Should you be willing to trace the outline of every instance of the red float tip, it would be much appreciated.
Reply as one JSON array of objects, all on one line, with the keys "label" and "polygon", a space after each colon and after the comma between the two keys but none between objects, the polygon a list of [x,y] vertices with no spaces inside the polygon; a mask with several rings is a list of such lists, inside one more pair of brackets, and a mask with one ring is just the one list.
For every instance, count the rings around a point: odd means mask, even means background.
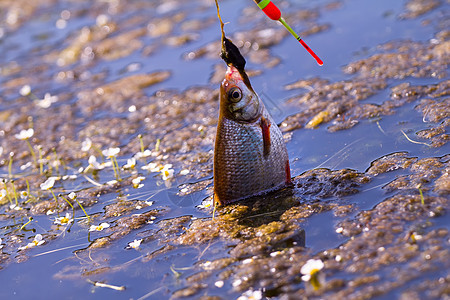
[{"label": "red float tip", "polygon": [[313,51],[302,39],[298,39],[299,41],[302,45],[313,57],[315,59],[319,66],[323,66],[323,62]]}]

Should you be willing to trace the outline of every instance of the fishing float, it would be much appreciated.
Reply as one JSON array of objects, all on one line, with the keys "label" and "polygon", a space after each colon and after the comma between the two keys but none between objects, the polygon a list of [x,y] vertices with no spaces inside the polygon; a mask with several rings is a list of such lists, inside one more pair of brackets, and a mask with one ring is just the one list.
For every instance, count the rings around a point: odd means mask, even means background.
[{"label": "fishing float", "polygon": [[305,42],[297,34],[286,22],[282,17],[281,12],[277,6],[270,0],[253,0],[258,6],[269,18],[273,20],[278,21],[288,30],[313,57],[320,66],[322,66],[323,62]]}]

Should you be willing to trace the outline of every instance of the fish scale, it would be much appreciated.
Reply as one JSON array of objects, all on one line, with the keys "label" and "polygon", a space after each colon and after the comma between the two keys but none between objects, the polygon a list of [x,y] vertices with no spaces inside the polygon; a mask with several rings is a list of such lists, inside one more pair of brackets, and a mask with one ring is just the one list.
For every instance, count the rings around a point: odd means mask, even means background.
[{"label": "fish scale", "polygon": [[275,123],[264,107],[262,115],[270,124],[270,136],[271,140],[269,154],[264,156],[264,147],[261,126],[260,127],[261,117],[252,123],[240,123],[224,117],[219,121],[216,139],[214,167],[214,180],[215,200],[222,204],[226,204],[249,197],[262,194],[284,186],[288,180],[287,177],[286,164],[288,164],[288,155],[281,131]]}]

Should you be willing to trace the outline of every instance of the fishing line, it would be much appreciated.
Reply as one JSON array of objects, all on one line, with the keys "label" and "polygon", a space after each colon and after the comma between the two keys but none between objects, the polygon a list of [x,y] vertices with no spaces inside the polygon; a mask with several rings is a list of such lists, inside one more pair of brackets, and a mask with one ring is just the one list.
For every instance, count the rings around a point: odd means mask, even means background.
[{"label": "fishing line", "polygon": [[216,7],[217,11],[217,15],[220,23],[221,31],[221,38],[222,52],[226,51],[225,50],[224,45],[225,32],[224,34],[224,24],[222,20],[220,15],[220,11],[219,7],[218,0],[215,0]]}]

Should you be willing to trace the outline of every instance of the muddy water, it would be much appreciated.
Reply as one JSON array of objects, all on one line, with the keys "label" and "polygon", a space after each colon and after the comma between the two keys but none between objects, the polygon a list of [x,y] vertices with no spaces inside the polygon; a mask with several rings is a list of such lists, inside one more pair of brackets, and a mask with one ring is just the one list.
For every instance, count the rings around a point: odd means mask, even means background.
[{"label": "muddy water", "polygon": [[[226,33],[241,47],[253,83],[285,135],[291,163],[294,187],[219,209],[213,214],[209,201],[212,189],[212,154],[218,105],[218,85],[224,73],[224,64],[219,59],[219,31],[213,1],[79,1],[75,2],[51,1],[14,1],[0,3],[0,170],[2,196],[0,200],[0,263],[1,297],[156,299],[176,297],[215,299],[276,297],[281,299],[318,298],[349,299],[371,298],[434,299],[449,297],[449,223],[447,218],[449,187],[448,109],[450,44],[448,40],[449,5],[439,1],[315,1],[277,1],[285,17],[326,63],[321,68],[280,25],[266,19],[252,1],[220,1]],[[323,260],[318,287],[302,280],[301,267],[311,258]],[[120,179],[101,151],[114,147],[121,148],[117,156]],[[36,164],[26,141],[14,137],[28,127],[35,131],[28,140],[38,160]],[[141,150],[140,136],[148,156],[137,159],[135,167],[121,168]],[[75,218],[71,226],[54,222],[67,213]],[[52,176],[57,178],[50,191],[39,186]],[[74,191],[91,221],[68,194]],[[89,231],[91,225],[110,224],[102,231]],[[40,234],[45,242],[36,246],[32,241]],[[135,250],[128,245],[136,239],[142,242]],[[98,166],[88,159],[95,156]],[[167,174],[161,171],[169,163]],[[74,211],[63,197],[74,205]]]}]

